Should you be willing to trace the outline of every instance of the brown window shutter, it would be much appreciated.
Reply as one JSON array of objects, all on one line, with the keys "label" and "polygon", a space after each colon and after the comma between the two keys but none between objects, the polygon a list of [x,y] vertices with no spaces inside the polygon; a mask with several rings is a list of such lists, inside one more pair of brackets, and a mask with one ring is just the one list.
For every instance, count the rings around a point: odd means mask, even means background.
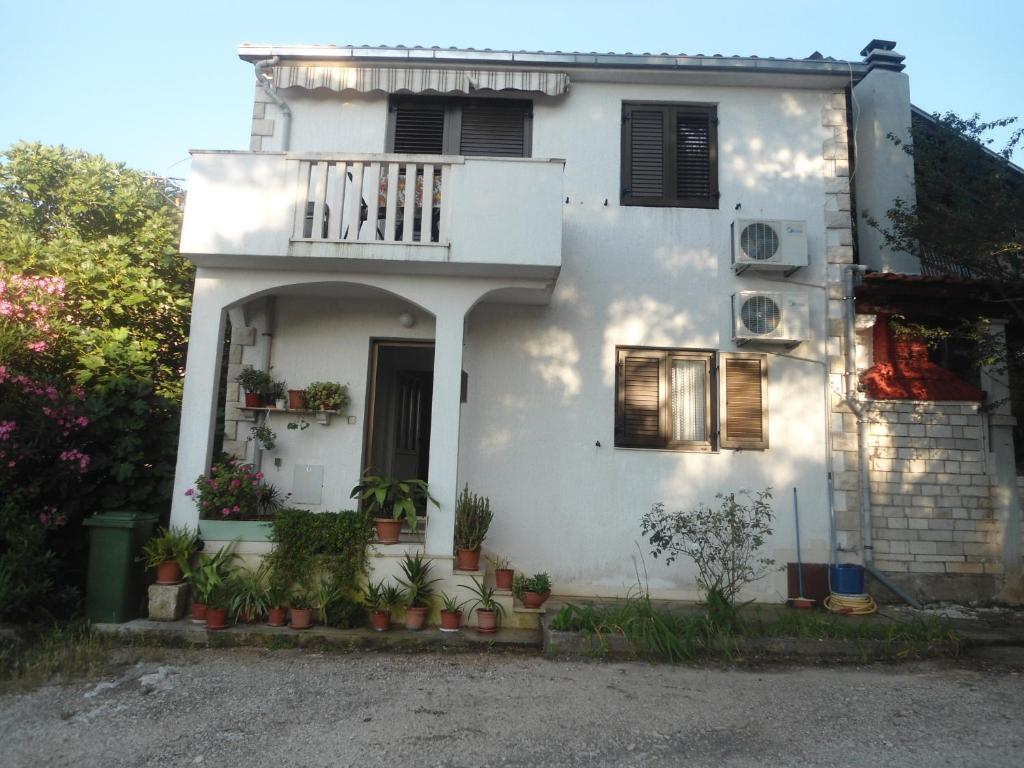
[{"label": "brown window shutter", "polygon": [[677,109],[675,116],[676,157],[675,161],[676,193],[677,200],[681,203],[699,204],[713,201],[717,204],[717,174],[715,109],[711,108]]},{"label": "brown window shutter", "polygon": [[479,101],[470,100],[463,103],[461,111],[462,116],[459,154],[470,156],[490,156],[525,157],[529,155],[526,138],[526,121],[529,116],[529,105],[518,101],[483,100]]},{"label": "brown window shutter", "polygon": [[665,202],[666,194],[666,151],[665,108],[628,106],[624,108],[623,173],[623,200],[641,204],[646,203]]},{"label": "brown window shutter", "polygon": [[616,445],[625,447],[656,446],[663,444],[663,386],[664,373],[663,366],[664,354],[638,350],[620,350],[618,352],[617,378]]},{"label": "brown window shutter", "polygon": [[398,100],[392,105],[395,111],[393,140],[391,151],[397,153],[420,154],[443,154],[444,146],[445,109],[443,102],[426,102],[411,100]]},{"label": "brown window shutter", "polygon": [[720,377],[721,427],[720,444],[722,448],[763,450],[768,448],[767,362],[767,356],[758,354],[720,353]]}]

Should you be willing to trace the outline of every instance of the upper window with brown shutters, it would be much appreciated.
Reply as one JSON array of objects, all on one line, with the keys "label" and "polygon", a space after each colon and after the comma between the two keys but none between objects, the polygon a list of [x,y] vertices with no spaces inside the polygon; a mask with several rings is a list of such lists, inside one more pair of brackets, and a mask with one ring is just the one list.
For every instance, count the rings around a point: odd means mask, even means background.
[{"label": "upper window with brown shutters", "polygon": [[394,153],[508,157],[529,157],[531,153],[532,105],[531,101],[491,98],[453,98],[410,96],[396,96],[391,99],[387,131],[387,150]]},{"label": "upper window with brown shutters", "polygon": [[624,102],[622,109],[622,125],[621,168],[622,182],[621,201],[622,205],[709,208],[718,208],[717,108],[713,105],[634,102]]}]

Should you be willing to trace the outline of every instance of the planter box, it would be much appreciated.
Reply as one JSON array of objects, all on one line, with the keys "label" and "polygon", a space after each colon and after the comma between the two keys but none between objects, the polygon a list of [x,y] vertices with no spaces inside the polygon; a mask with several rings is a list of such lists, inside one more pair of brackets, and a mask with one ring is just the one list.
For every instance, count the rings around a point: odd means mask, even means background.
[{"label": "planter box", "polygon": [[236,539],[243,541],[255,542],[270,541],[272,532],[271,526],[268,522],[260,521],[231,521],[199,520],[199,527],[200,535],[204,540],[221,541],[230,541]]}]

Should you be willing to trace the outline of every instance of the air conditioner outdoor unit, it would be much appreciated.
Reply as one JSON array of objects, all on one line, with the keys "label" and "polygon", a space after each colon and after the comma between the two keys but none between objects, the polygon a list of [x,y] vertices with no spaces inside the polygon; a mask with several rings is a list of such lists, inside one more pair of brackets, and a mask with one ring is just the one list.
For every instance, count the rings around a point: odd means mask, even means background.
[{"label": "air conditioner outdoor unit", "polygon": [[788,275],[800,268],[808,265],[808,254],[805,222],[792,220],[752,220],[736,219],[732,226],[732,258],[734,271],[739,275],[748,269],[781,271]]},{"label": "air conditioner outdoor unit", "polygon": [[733,294],[734,342],[739,346],[749,343],[765,343],[795,346],[806,340],[809,334],[809,307],[805,296],[798,292],[742,291]]}]

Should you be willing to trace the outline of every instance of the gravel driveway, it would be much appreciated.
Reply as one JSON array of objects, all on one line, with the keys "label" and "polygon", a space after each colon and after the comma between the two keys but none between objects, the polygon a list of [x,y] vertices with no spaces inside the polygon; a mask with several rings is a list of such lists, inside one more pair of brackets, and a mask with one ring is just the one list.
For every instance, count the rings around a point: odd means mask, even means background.
[{"label": "gravel driveway", "polygon": [[4,766],[270,766],[788,766],[1024,766],[1024,685],[1017,671],[927,663],[894,666],[737,669],[675,667],[637,663],[557,662],[534,657],[501,655],[320,655],[309,651],[229,650],[168,651],[163,661],[135,665],[120,676],[0,696],[0,735]]}]

